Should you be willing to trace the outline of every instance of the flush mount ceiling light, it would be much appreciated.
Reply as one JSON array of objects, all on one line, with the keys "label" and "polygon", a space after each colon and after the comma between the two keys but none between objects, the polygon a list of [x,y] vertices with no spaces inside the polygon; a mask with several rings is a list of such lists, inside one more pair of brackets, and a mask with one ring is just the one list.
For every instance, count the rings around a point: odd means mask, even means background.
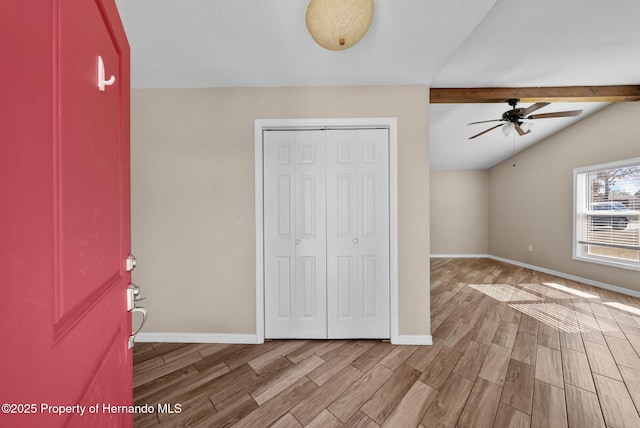
[{"label": "flush mount ceiling light", "polygon": [[350,48],[360,41],[367,32],[373,17],[374,9],[374,0],[311,0],[308,6],[306,14],[306,23],[309,33],[320,46],[330,50],[342,50]]}]

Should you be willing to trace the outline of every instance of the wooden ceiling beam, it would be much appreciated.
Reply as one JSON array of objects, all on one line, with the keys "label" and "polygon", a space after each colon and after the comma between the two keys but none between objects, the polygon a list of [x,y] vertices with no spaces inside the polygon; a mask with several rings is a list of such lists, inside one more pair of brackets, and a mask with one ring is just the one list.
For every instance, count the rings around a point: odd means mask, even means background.
[{"label": "wooden ceiling beam", "polygon": [[611,102],[634,101],[640,100],[640,85],[619,85],[615,86],[584,86],[562,87],[532,87],[510,88],[430,88],[430,103],[506,103],[508,99],[519,98],[522,103],[528,103],[545,101],[550,102]]}]

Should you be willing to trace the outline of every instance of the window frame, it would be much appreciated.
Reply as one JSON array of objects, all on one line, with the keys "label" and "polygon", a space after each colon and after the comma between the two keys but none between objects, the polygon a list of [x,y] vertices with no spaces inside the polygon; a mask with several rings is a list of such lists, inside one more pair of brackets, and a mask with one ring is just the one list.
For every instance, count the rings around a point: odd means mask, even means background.
[{"label": "window frame", "polygon": [[589,244],[581,243],[578,240],[578,227],[582,224],[581,215],[578,205],[579,198],[578,191],[580,175],[611,169],[633,166],[640,166],[640,157],[619,161],[611,162],[595,165],[573,168],[573,205],[572,210],[573,216],[572,247],[573,259],[576,260],[631,270],[640,271],[640,261],[627,260],[604,256],[589,254],[587,248]]}]

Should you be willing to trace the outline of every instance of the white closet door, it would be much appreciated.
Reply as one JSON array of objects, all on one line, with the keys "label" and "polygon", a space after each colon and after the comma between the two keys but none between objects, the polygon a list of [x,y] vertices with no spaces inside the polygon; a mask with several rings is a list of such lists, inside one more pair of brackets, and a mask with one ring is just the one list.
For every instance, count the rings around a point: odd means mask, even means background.
[{"label": "white closet door", "polygon": [[326,338],[326,225],[325,208],[326,186],[325,131],[265,131],[263,141],[264,179],[265,329],[265,338]]},{"label": "white closet door", "polygon": [[328,338],[390,338],[389,311],[389,225],[388,132],[385,128],[368,130],[327,130],[327,264]]}]

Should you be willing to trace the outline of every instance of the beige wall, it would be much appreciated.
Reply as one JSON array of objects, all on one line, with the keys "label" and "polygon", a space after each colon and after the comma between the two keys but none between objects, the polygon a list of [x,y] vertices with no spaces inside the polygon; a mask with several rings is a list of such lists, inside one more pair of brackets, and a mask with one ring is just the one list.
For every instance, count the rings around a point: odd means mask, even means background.
[{"label": "beige wall", "polygon": [[440,171],[430,170],[430,250],[432,254],[487,254],[488,248],[488,180],[489,175],[487,170],[460,170]]},{"label": "beige wall", "polygon": [[145,332],[179,332],[255,334],[254,132],[254,119],[262,118],[398,117],[399,292],[399,331],[405,335],[429,335],[429,222],[428,87],[350,87],[346,88],[241,88],[132,90],[132,230],[133,250],[139,262],[133,278],[142,289],[150,313]]},{"label": "beige wall", "polygon": [[[640,272],[572,260],[572,228],[573,168],[626,159],[640,156],[640,128],[637,121],[640,116],[640,102],[614,104],[489,170],[489,250],[490,254],[634,290],[640,291]],[[533,245],[533,252],[527,252],[528,243]]]}]

